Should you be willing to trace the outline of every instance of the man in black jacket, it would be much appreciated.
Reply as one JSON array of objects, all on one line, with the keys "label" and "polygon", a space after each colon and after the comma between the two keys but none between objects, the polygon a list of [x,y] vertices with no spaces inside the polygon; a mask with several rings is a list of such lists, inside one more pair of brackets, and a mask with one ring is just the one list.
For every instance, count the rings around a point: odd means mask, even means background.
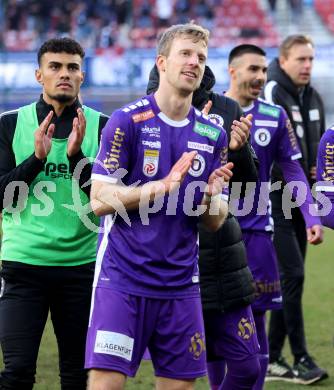
[{"label": "man in black jacket", "polygon": [[[221,230],[213,234],[206,231],[204,226],[200,225],[199,258],[201,297],[205,324],[208,370],[212,390],[217,389],[251,389],[256,381],[260,370],[257,354],[258,350],[258,344],[253,317],[250,304],[255,298],[254,294],[253,279],[247,264],[246,253],[239,224],[234,216],[230,212]],[[209,117],[225,128],[230,139],[228,155],[228,160],[234,163],[232,183],[257,182],[257,158],[251,146],[246,142],[251,124],[242,117],[243,113],[238,103],[231,99],[213,92],[212,88],[215,83],[215,78],[210,68],[207,66],[199,89],[194,92],[192,104],[197,108],[209,112]],[[155,66],[151,72],[147,93],[157,90],[159,75]],[[225,360],[228,368],[225,377]]]},{"label": "man in black jacket", "polygon": [[[317,381],[327,377],[326,371],[318,367],[310,356],[306,346],[302,308],[302,297],[304,278],[304,264],[307,240],[304,221],[299,208],[292,209],[292,219],[285,220],[282,209],[282,190],[271,192],[272,212],[275,226],[274,241],[280,267],[283,301],[283,309],[273,311],[271,315],[269,334],[270,362],[268,370],[267,380],[277,380],[286,369],[291,370],[281,355],[286,335],[288,335],[291,351],[294,357],[293,372],[299,378],[305,380],[305,383]],[[314,55],[314,49],[313,42],[307,37],[303,35],[291,35],[284,40],[280,46],[279,57],[273,60],[268,69],[268,82],[265,87],[264,96],[267,101],[283,106],[289,117],[297,136],[302,154],[301,164],[311,186],[316,180],[316,163],[318,143],[325,129],[325,117],[322,99],[316,90],[310,85],[310,81]],[[273,182],[283,179],[281,173],[275,166],[272,176]]]}]

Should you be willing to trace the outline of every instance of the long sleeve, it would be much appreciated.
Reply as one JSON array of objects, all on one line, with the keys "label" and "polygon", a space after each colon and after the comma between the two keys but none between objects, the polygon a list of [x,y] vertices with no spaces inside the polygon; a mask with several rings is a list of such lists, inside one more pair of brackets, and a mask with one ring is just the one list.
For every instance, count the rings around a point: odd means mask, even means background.
[{"label": "long sleeve", "polygon": [[[282,170],[284,178],[286,181],[288,186],[291,187],[290,183],[294,181],[301,182],[305,183],[306,189],[306,199],[299,207],[303,215],[305,221],[306,227],[310,227],[314,225],[321,225],[320,218],[316,214],[316,208],[307,179],[303,170],[299,162],[295,160],[289,161],[281,161],[279,164]],[[293,197],[296,197],[297,193],[296,193],[295,189],[290,188]],[[309,211],[312,210],[312,212]]]}]

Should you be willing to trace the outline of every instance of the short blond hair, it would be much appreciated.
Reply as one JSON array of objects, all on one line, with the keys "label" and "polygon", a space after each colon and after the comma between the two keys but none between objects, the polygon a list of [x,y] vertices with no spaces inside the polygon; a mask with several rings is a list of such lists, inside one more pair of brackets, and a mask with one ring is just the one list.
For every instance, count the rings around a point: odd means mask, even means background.
[{"label": "short blond hair", "polygon": [[163,55],[168,56],[173,40],[178,37],[183,36],[189,36],[193,38],[196,42],[200,41],[204,41],[207,47],[208,44],[210,32],[206,29],[199,25],[192,23],[183,24],[173,25],[163,32],[159,39],[157,47],[157,55]]},{"label": "short blond hair", "polygon": [[314,48],[314,44],[312,40],[309,36],[300,34],[295,34],[289,36],[284,39],[279,48],[279,53],[280,57],[284,57],[287,58],[289,54],[290,49],[295,45],[301,45],[310,44]]}]

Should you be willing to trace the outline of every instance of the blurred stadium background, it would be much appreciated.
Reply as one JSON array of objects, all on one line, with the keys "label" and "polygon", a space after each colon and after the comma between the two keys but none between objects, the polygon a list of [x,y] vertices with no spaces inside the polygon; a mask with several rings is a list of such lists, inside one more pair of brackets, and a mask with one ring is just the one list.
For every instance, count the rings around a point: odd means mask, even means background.
[{"label": "blurred stadium background", "polygon": [[281,39],[289,34],[299,32],[309,34],[314,40],[316,47],[316,58],[313,75],[313,82],[323,96],[326,106],[328,124],[334,123],[334,78],[332,72],[334,68],[334,0],[328,0],[98,0],[60,0],[53,2],[34,0],[0,0],[0,112],[14,108],[36,99],[39,95],[40,89],[34,78],[34,71],[36,67],[36,52],[42,41],[55,36],[71,36],[79,41],[85,48],[87,55],[85,62],[86,79],[82,92],[82,97],[85,103],[107,113],[145,93],[149,72],[154,63],[156,38],[158,32],[171,24],[195,20],[208,28],[211,32],[209,64],[214,71],[217,81],[214,91],[221,92],[226,88],[228,80],[227,70],[227,54],[233,45],[246,42],[253,43],[265,48],[270,59],[277,55],[277,47]]}]

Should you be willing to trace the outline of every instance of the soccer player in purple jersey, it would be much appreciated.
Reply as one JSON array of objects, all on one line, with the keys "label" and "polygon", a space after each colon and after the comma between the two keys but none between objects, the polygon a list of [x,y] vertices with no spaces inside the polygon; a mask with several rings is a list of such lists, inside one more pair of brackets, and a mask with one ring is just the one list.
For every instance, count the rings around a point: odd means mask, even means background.
[{"label": "soccer player in purple jersey", "polygon": [[319,208],[319,212],[321,216],[321,220],[324,225],[334,230],[334,153],[334,125],[324,133],[320,141],[318,150],[317,161],[317,171],[316,175],[317,181],[316,186],[317,198],[320,204]]},{"label": "soccer player in purple jersey", "polygon": [[[268,343],[265,331],[265,312],[280,307],[282,301],[276,256],[272,241],[273,225],[270,213],[269,190],[271,169],[275,160],[280,166],[285,179],[294,197],[298,194],[289,183],[296,180],[302,187],[306,199],[301,207],[306,224],[309,243],[316,244],[322,241],[322,228],[319,218],[311,215],[310,210],[316,212],[306,177],[298,161],[301,155],[296,137],[285,112],[281,107],[269,103],[259,98],[261,91],[266,80],[267,65],[265,53],[261,48],[253,45],[241,45],[234,48],[229,55],[230,86],[225,95],[238,101],[245,113],[253,113],[253,124],[251,129],[252,143],[259,160],[259,180],[255,187],[236,207],[235,213],[238,217],[247,251],[249,265],[255,281],[258,297],[252,305],[260,348],[259,356],[261,367],[261,374],[253,390],[262,389],[268,362]],[[289,381],[297,381],[294,377],[287,376],[283,379]],[[287,212],[286,206],[291,207],[291,203],[283,205]],[[281,182],[273,185],[281,186]]]},{"label": "soccer player in purple jersey", "polygon": [[204,330],[199,289],[198,261],[198,214],[208,230],[215,231],[221,226],[227,214],[227,203],[223,200],[222,191],[232,174],[232,163],[226,164],[227,138],[225,131],[191,106],[192,94],[201,82],[207,57],[209,32],[201,27],[193,24],[171,26],[159,39],[156,63],[160,74],[160,82],[157,92],[114,112],[103,131],[99,153],[93,168],[91,200],[92,207],[97,215],[103,216],[104,232],[98,248],[94,288],[86,349],[86,368],[90,369],[88,389],[124,389],[126,377],[135,375],[146,347],[148,347],[154,366],[158,389],[192,389],[196,378],[206,374]]}]

